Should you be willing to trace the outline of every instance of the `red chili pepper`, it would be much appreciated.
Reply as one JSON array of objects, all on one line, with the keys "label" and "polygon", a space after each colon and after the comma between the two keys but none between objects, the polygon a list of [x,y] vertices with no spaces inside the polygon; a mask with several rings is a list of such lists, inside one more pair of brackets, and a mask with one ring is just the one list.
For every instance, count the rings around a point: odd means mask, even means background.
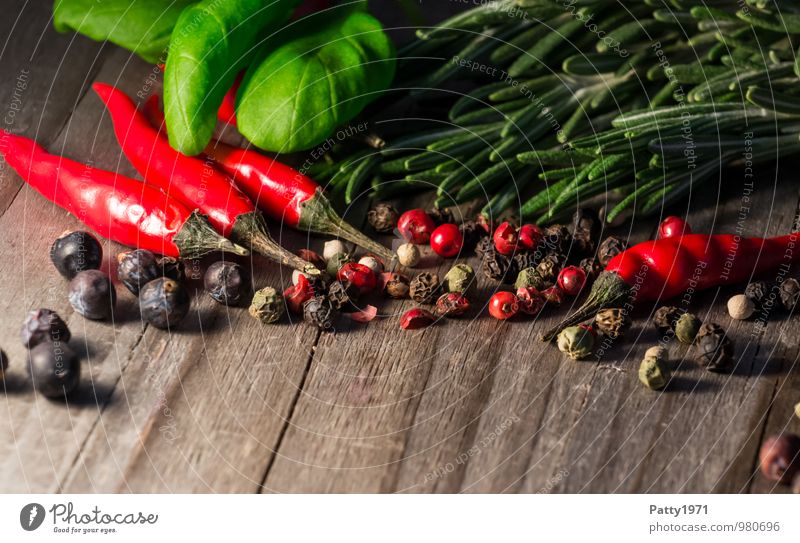
[{"label": "red chili pepper", "polygon": [[262,217],[251,200],[234,185],[229,177],[214,168],[213,163],[184,155],[172,149],[164,135],[153,128],[145,115],[137,109],[135,103],[121,91],[109,85],[96,82],[92,87],[107,107],[113,122],[115,133],[125,155],[148,183],[175,197],[186,205],[195,207],[208,216],[210,222],[221,234],[250,245],[255,250],[276,261],[303,271],[317,270],[314,266],[279,246],[268,234]]},{"label": "red chili pepper", "polygon": [[73,214],[82,222],[103,236],[124,245],[145,249],[172,257],[195,258],[209,252],[221,249],[239,254],[248,254],[244,249],[217,234],[205,218],[159,190],[134,179],[50,154],[33,140],[3,132],[2,137],[6,144],[0,151],[9,165],[31,186],[46,198]]},{"label": "red chili pepper", "polygon": [[309,177],[292,168],[253,150],[238,148],[217,141],[211,143],[205,151],[221,169],[234,179],[239,188],[253,199],[261,210],[274,219],[299,229],[343,238],[377,254],[388,262],[395,256],[383,246],[367,237],[338,216],[327,198],[323,195],[321,187]]},{"label": "red chili pepper", "polygon": [[741,282],[785,264],[800,261],[800,246],[795,247],[800,239],[800,234],[796,233],[774,238],[747,238],[731,235],[690,234],[640,243],[613,257],[595,282],[587,299],[579,309],[542,337],[549,341],[564,328],[586,320],[603,308],[617,307],[629,301],[656,301],[677,296],[690,289],[701,290],[721,285]]}]

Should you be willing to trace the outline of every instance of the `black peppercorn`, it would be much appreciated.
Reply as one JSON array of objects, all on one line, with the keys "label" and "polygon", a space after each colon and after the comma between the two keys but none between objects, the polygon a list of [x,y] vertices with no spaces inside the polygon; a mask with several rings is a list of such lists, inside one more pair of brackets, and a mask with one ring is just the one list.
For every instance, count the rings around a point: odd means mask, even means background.
[{"label": "black peppercorn", "polygon": [[116,291],[108,276],[99,270],[86,270],[78,273],[71,281],[69,288],[69,301],[76,312],[89,319],[98,320],[108,319],[112,316],[116,302]]},{"label": "black peppercorn", "polygon": [[304,302],[303,309],[304,320],[308,323],[318,327],[324,332],[330,332],[334,331],[334,325],[333,321],[334,311],[330,302],[325,296],[316,296]]},{"label": "black peppercorn", "polygon": [[148,250],[140,249],[121,253],[117,255],[118,267],[117,272],[118,278],[133,294],[138,296],[140,289],[145,285],[161,276],[157,258],[155,254]]},{"label": "black peppercorn", "polygon": [[671,306],[662,306],[655,311],[653,318],[653,323],[659,334],[663,337],[674,334],[675,326],[682,313],[678,308]]},{"label": "black peppercorn", "polygon": [[563,254],[555,253],[547,254],[538,265],[536,269],[540,277],[546,282],[551,283],[555,282],[561,270],[566,259]]},{"label": "black peppercorn", "polygon": [[403,299],[409,297],[410,287],[410,282],[409,278],[402,274],[396,273],[392,273],[386,278],[384,285],[383,290],[386,295],[392,298],[399,299]]},{"label": "black peppercorn", "polygon": [[102,261],[102,247],[99,241],[92,235],[84,231],[76,231],[63,234],[51,245],[50,256],[51,260],[59,273],[67,279],[71,279],[81,271],[100,268]]},{"label": "black peppercorn", "polygon": [[474,221],[468,219],[459,225],[459,230],[462,235],[463,241],[463,247],[465,251],[470,251],[474,250],[482,239],[488,239],[487,236],[486,231]]},{"label": "black peppercorn", "polygon": [[599,275],[602,270],[602,268],[596,258],[593,256],[582,259],[579,264],[579,267],[583,269],[586,274],[587,282],[591,282]]},{"label": "black peppercorn", "polygon": [[441,285],[438,275],[432,273],[424,272],[417,275],[410,283],[409,293],[411,298],[415,301],[422,304],[428,304],[433,303],[438,296]]},{"label": "black peppercorn", "polygon": [[786,311],[792,312],[794,309],[800,296],[800,282],[793,278],[788,278],[781,282],[779,289],[779,295],[781,303]]},{"label": "black peppercorn", "polygon": [[[349,281],[333,281],[327,289],[327,298],[334,310],[343,311],[352,308],[352,302],[357,295],[357,290]],[[323,292],[315,289],[315,293],[319,294]]]},{"label": "black peppercorn", "polygon": [[543,230],[543,237],[542,241],[549,252],[565,253],[568,252],[571,242],[571,236],[570,229],[563,225],[557,224],[548,227]]},{"label": "black peppercorn", "polygon": [[62,342],[66,343],[70,340],[71,334],[69,329],[66,324],[57,313],[49,309],[43,308],[28,313],[21,329],[21,339],[26,348],[31,349],[45,341]]},{"label": "black peppercorn", "polygon": [[726,334],[725,330],[718,325],[713,323],[707,323],[702,325],[695,339],[696,359],[699,363],[705,366],[707,370],[714,372],[722,372],[728,370],[732,362],[733,350],[733,346]]},{"label": "black peppercorn", "polygon": [[627,242],[619,238],[612,236],[608,236],[600,245],[598,251],[598,259],[601,266],[605,268],[613,257],[627,249]]},{"label": "black peppercorn", "polygon": [[455,217],[453,211],[448,207],[441,208],[435,208],[425,211],[433,220],[437,225],[446,224],[450,224],[455,223]]},{"label": "black peppercorn", "polygon": [[573,234],[577,232],[584,233],[592,240],[595,240],[600,231],[600,221],[597,213],[595,210],[587,208],[580,208],[573,214],[572,221],[572,228]]},{"label": "black peppercorn", "polygon": [[[475,253],[479,258],[483,259],[486,255],[496,251],[491,237],[487,236],[482,236],[476,244],[475,249]],[[482,229],[479,225],[478,229]]]},{"label": "black peppercorn", "polygon": [[165,256],[159,258],[157,264],[161,274],[161,276],[171,279],[178,282],[183,282],[185,279],[185,267],[183,261],[173,257]]},{"label": "black peppercorn", "polygon": [[373,208],[369,210],[367,217],[369,223],[377,233],[391,233],[397,225],[399,214],[395,208],[390,204],[385,202],[381,202],[376,204]]},{"label": "black peppercorn", "polygon": [[180,321],[186,316],[190,307],[190,297],[185,288],[179,283],[170,279],[162,277],[148,283],[141,289],[139,297],[140,311],[143,319],[157,328],[165,329],[177,326]]},{"label": "black peppercorn", "polygon": [[770,480],[785,484],[789,484],[800,471],[800,436],[793,434],[781,434],[772,436],[765,440],[760,449],[759,456],[762,474]]},{"label": "black peppercorn", "polygon": [[78,357],[65,342],[52,342],[46,341],[38,345],[30,351],[28,369],[34,388],[43,395],[49,398],[56,398],[63,397],[73,391],[79,383],[80,377],[80,362]]},{"label": "black peppercorn", "polygon": [[762,280],[749,283],[745,289],[744,294],[746,296],[753,302],[758,309],[766,309],[773,303],[768,300],[774,287],[774,283]]},{"label": "black peppercorn", "polygon": [[523,270],[529,268],[536,268],[543,257],[538,251],[517,251],[512,257],[514,264],[516,270]]},{"label": "black peppercorn", "polygon": [[237,306],[250,301],[252,294],[252,283],[248,271],[237,263],[226,261],[218,261],[209,266],[204,277],[204,286],[211,298],[220,303],[231,306]]},{"label": "black peppercorn", "polygon": [[516,278],[516,273],[513,269],[513,261],[507,257],[498,252],[492,247],[483,255],[482,266],[482,271],[486,277],[497,281],[501,281],[507,283],[512,281]]}]

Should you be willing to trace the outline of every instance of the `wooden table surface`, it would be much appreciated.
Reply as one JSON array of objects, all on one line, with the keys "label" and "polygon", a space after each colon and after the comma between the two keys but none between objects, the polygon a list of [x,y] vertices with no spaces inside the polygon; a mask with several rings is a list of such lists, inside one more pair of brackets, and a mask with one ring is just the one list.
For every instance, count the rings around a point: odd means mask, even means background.
[{"label": "wooden table surface", "polygon": [[[77,221],[30,189],[3,163],[0,191],[0,342],[11,362],[0,401],[0,492],[785,492],[757,474],[757,451],[766,434],[800,430],[791,410],[800,397],[797,317],[774,317],[761,333],[753,322],[731,322],[723,302],[738,289],[728,288],[696,295],[691,307],[700,317],[727,326],[736,344],[736,369],[730,374],[710,374],[692,362],[685,347],[671,343],[670,356],[677,370],[669,389],[659,394],[642,387],[637,378],[638,361],[657,338],[644,307],[630,332],[598,361],[573,362],[537,339],[568,307],[533,321],[499,323],[483,312],[412,333],[399,330],[396,314],[413,306],[410,301],[381,303],[383,318],[366,325],[343,325],[335,335],[324,335],[302,323],[262,327],[242,309],[227,309],[198,291],[187,321],[170,333],[141,324],[133,296],[118,284],[118,312],[114,323],[88,321],[73,312],[66,299],[66,284],[48,261],[49,244],[63,231],[80,227]],[[113,82],[132,94],[160,90],[149,82],[153,68],[120,48],[54,32],[50,23],[50,2],[12,1],[1,22],[0,103],[4,128],[34,138],[54,152],[129,175],[136,173],[121,154],[99,100],[88,88],[93,81]],[[769,236],[789,232],[799,205],[795,165],[784,161],[779,168],[760,166],[750,203],[741,200],[748,181],[740,171],[729,171],[695,191],[689,205],[671,210],[688,216],[695,231]],[[64,317],[74,334],[70,344],[84,356],[81,388],[69,402],[50,401],[34,393],[25,372],[26,356],[18,332],[27,311],[41,307],[52,308]],[[290,273],[258,257],[252,262],[257,286],[286,287]],[[654,235],[654,221],[639,220],[616,231],[634,242]],[[293,250],[307,245],[307,238],[275,227],[272,233]],[[494,286],[483,280],[474,303],[484,305]],[[121,246],[105,242],[107,271]],[[363,205],[348,215],[349,220],[363,225]],[[205,262],[188,266],[196,278]],[[432,265],[445,272],[449,263],[435,261]],[[389,24],[401,24],[402,15],[394,13]]]}]

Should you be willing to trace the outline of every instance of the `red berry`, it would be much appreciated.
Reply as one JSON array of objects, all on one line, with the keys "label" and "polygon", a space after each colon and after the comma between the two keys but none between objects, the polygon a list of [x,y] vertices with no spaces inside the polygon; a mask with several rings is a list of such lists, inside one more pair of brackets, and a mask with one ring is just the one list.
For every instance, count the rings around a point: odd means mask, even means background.
[{"label": "red berry", "polygon": [[496,250],[503,255],[511,255],[517,250],[519,238],[517,230],[510,222],[505,222],[498,226],[494,233],[493,239]]},{"label": "red berry", "polygon": [[534,287],[522,287],[517,290],[516,295],[519,301],[520,311],[530,315],[537,315],[541,310],[545,304],[545,300],[541,293]]},{"label": "red berry", "polygon": [[520,247],[529,250],[533,250],[537,247],[543,236],[541,229],[537,225],[531,224],[525,224],[520,227],[518,234]]},{"label": "red berry", "polygon": [[489,301],[489,311],[490,315],[499,320],[506,320],[516,315],[519,311],[519,300],[512,292],[501,291],[494,294]]},{"label": "red berry", "polygon": [[493,227],[494,223],[485,215],[480,213],[475,220],[476,225],[480,227],[487,234],[491,234]]},{"label": "red berry", "polygon": [[453,224],[442,224],[433,231],[430,238],[430,245],[434,252],[438,255],[445,258],[451,258],[457,256],[463,248],[463,237],[457,225]]},{"label": "red berry", "polygon": [[407,330],[413,330],[426,327],[432,324],[435,320],[433,315],[427,310],[419,308],[414,308],[403,314],[400,320],[400,328]]},{"label": "red berry", "polygon": [[436,303],[434,311],[437,316],[450,317],[461,316],[469,310],[470,304],[467,298],[461,293],[455,292],[451,292],[441,295]]},{"label": "red berry", "polygon": [[287,306],[292,313],[302,315],[303,313],[303,304],[314,296],[314,290],[305,275],[299,275],[297,284],[289,287],[284,291],[284,296]]},{"label": "red berry", "polygon": [[558,306],[562,304],[564,300],[564,294],[562,290],[557,286],[552,286],[540,292],[541,293],[546,302],[553,305]]},{"label": "red berry", "polygon": [[375,289],[377,285],[377,279],[375,273],[368,267],[362,264],[348,262],[341,267],[337,274],[338,281],[346,281],[350,283],[357,289],[360,294],[365,294]]},{"label": "red berry", "polygon": [[432,218],[422,209],[413,209],[402,214],[398,220],[398,229],[403,238],[412,243],[417,244],[424,244],[429,242],[432,233],[436,227]]},{"label": "red berry", "polygon": [[658,237],[661,239],[684,235],[687,234],[691,234],[691,228],[685,220],[676,216],[669,216],[663,220],[659,226],[658,233]]},{"label": "red berry", "polygon": [[577,266],[567,266],[560,271],[557,280],[557,284],[564,293],[570,296],[577,296],[583,288],[586,282],[586,271]]}]

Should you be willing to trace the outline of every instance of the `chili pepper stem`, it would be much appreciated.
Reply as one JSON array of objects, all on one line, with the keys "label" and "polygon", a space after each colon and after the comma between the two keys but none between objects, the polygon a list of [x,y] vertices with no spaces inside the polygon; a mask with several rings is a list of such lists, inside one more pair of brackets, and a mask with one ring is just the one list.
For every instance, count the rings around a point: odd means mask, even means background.
[{"label": "chili pepper stem", "polygon": [[342,219],[334,210],[329,200],[322,194],[321,190],[317,190],[316,195],[301,204],[300,219],[297,227],[319,233],[340,237],[374,253],[384,259],[387,265],[395,258],[394,254],[382,245],[372,240]]},{"label": "chili pepper stem", "polygon": [[173,242],[179,249],[182,258],[197,258],[207,253],[219,250],[240,255],[248,255],[249,251],[218,234],[202,214],[195,210],[186,221],[179,232],[173,237]]},{"label": "chili pepper stem", "polygon": [[551,341],[565,328],[578,324],[594,317],[597,312],[603,309],[614,307],[618,307],[623,303],[634,293],[632,288],[615,272],[608,272],[604,271],[598,277],[584,303],[574,312],[563,320],[555,327],[544,333],[541,337],[542,341]]},{"label": "chili pepper stem", "polygon": [[318,275],[322,273],[315,266],[283,248],[273,240],[267,231],[263,217],[256,212],[241,215],[237,218],[232,231],[232,236],[241,242],[249,245],[255,251],[277,262],[311,275]]}]

